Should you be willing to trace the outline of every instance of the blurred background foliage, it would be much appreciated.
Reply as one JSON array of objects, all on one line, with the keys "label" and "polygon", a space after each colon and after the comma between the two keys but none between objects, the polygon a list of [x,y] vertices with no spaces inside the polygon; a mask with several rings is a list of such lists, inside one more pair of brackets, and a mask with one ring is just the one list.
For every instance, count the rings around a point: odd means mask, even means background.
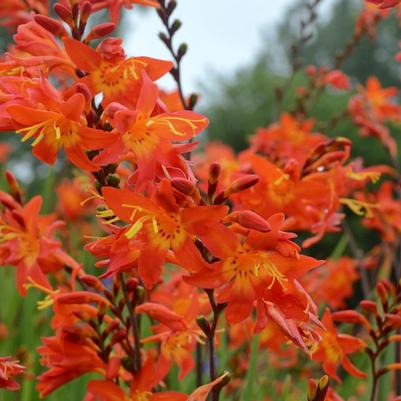
[{"label": "blurred background foliage", "polygon": [[[248,144],[247,137],[255,132],[258,127],[265,126],[272,122],[275,102],[274,90],[286,81],[291,69],[290,49],[299,36],[300,22],[305,12],[305,1],[298,0],[288,11],[279,25],[267,31],[264,36],[265,46],[254,63],[239,70],[234,76],[226,78],[217,73],[203,86],[207,103],[203,110],[211,122],[208,131],[208,139],[219,140],[232,146],[238,151],[243,150]],[[342,67],[343,72],[350,76],[354,85],[358,83],[364,84],[369,76],[376,75],[383,86],[399,86],[400,69],[398,64],[394,59],[401,31],[398,18],[392,16],[379,23],[377,37],[373,41],[365,37],[358,43],[350,57],[346,59]],[[354,31],[356,18],[360,9],[360,1],[346,0],[338,0],[330,12],[318,19],[313,29],[313,37],[300,51],[300,57],[304,66],[310,65],[333,67],[335,54],[343,49]],[[363,155],[370,165],[387,161],[385,153],[375,139],[360,138],[355,127],[345,118],[333,129],[328,129],[324,133],[331,136],[348,136],[354,141],[354,155]],[[339,92],[326,91],[318,100],[308,115],[318,121],[327,121],[333,116],[346,108],[350,95]],[[295,103],[295,89],[307,82],[306,76],[301,70],[296,75],[284,97],[282,110],[289,110]],[[400,134],[394,135],[400,144]]]}]

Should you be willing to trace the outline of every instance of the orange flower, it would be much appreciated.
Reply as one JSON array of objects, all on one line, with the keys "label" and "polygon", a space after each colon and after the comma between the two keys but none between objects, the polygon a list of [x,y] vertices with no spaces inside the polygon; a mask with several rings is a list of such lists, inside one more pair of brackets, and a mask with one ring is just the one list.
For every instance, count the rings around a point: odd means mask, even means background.
[{"label": "orange flower", "polygon": [[31,10],[35,9],[41,14],[46,15],[48,11],[48,0],[30,0],[26,2],[23,0],[2,0],[0,3],[0,26],[6,27],[11,29],[27,22],[31,19]]},{"label": "orange flower", "polygon": [[173,148],[173,141],[185,141],[195,136],[208,126],[208,120],[204,116],[190,111],[180,111],[173,113],[154,114],[158,99],[158,87],[143,73],[143,82],[135,111],[126,108],[114,103],[109,106],[105,113],[110,117],[111,125],[117,129],[119,134],[117,141],[106,149],[94,159],[98,163],[103,164],[119,160],[129,152],[134,154],[138,170],[137,184],[140,188],[145,182],[154,179],[157,165],[170,151],[179,152]]},{"label": "orange flower", "polygon": [[139,95],[142,82],[142,72],[145,71],[148,77],[152,80],[156,80],[167,73],[172,67],[172,62],[145,57],[133,57],[126,59],[123,48],[121,46],[122,40],[118,38],[107,38],[100,43],[96,50],[76,40],[69,38],[63,38],[65,49],[71,59],[79,69],[88,74],[79,81],[86,85],[90,90],[93,96],[99,93],[103,93],[103,98],[102,103],[104,107],[113,102],[117,102],[129,106],[135,105]]},{"label": "orange flower", "polygon": [[394,196],[395,190],[394,184],[389,181],[383,183],[376,193],[357,193],[357,199],[377,206],[371,210],[371,214],[363,219],[363,223],[367,228],[377,230],[382,237],[383,241],[394,243],[401,233],[401,202]]},{"label": "orange flower", "polygon": [[353,117],[355,124],[361,128],[361,135],[366,136],[373,136],[378,138],[389,150],[394,157],[397,153],[397,144],[391,136],[387,127],[382,124],[388,121],[400,121],[401,107],[390,100],[396,96],[398,91],[395,87],[383,88],[377,78],[371,76],[366,83],[366,89],[359,86],[359,94],[352,98],[349,103],[349,109]]},{"label": "orange flower", "polygon": [[89,372],[94,372],[104,374],[106,367],[104,363],[98,355],[98,351],[90,339],[83,336],[74,335],[74,333],[65,332],[55,337],[42,338],[43,345],[36,349],[41,356],[41,364],[49,368],[47,372],[38,377],[39,384],[37,386],[41,397],[45,397],[61,386]]},{"label": "orange flower", "polygon": [[303,284],[308,292],[317,303],[326,303],[330,308],[335,309],[345,306],[345,300],[353,294],[353,284],[359,277],[357,270],[357,264],[352,258],[346,257],[342,257],[337,260],[328,260],[326,264],[319,269],[314,270],[301,279],[302,284]]},{"label": "orange flower", "polygon": [[54,220],[53,216],[40,216],[39,212],[42,204],[42,200],[39,196],[32,198],[24,207],[16,202],[7,194],[0,192],[0,202],[7,208],[4,212],[0,214],[0,258],[1,264],[5,265],[10,264],[15,266],[17,270],[17,288],[22,295],[26,292],[24,285],[30,280],[45,287],[50,288],[46,273],[58,270],[67,265],[74,268],[78,267],[77,263],[61,249],[61,244],[53,238],[53,231],[63,223]]},{"label": "orange flower", "polygon": [[198,388],[189,396],[185,394],[177,392],[166,392],[154,393],[150,390],[155,386],[154,379],[158,377],[157,372],[145,365],[139,374],[135,376],[130,387],[130,397],[118,386],[111,381],[99,380],[93,380],[88,383],[89,395],[95,396],[95,400],[104,401],[121,401],[125,400],[130,401],[205,401],[214,387],[220,384],[227,378],[227,374],[224,374],[212,382]]},{"label": "orange flower", "polygon": [[15,391],[20,389],[20,385],[15,381],[14,376],[22,375],[25,371],[25,367],[21,365],[11,357],[0,357],[0,388],[8,390]]},{"label": "orange flower", "polygon": [[323,135],[312,131],[314,124],[314,120],[310,120],[299,121],[294,117],[287,113],[283,113],[280,117],[279,122],[268,127],[267,129],[263,128],[258,129],[255,135],[251,139],[251,150],[256,153],[261,153],[267,156],[270,160],[285,164],[290,159],[296,159],[300,164],[304,163],[310,152],[314,147],[325,139]]},{"label": "orange flower", "polygon": [[22,142],[24,142],[33,137],[33,154],[40,160],[48,164],[54,164],[59,150],[63,147],[67,157],[74,165],[85,170],[95,171],[100,168],[92,163],[85,154],[85,150],[101,149],[115,141],[114,135],[105,131],[87,127],[83,114],[86,103],[84,95],[77,92],[65,101],[61,99],[59,93],[47,83],[49,91],[45,110],[21,105],[11,105],[7,107],[7,111],[17,126],[17,133],[23,134]]},{"label": "orange flower", "polygon": [[317,345],[317,349],[312,353],[312,359],[318,362],[322,362],[324,371],[330,376],[339,382],[341,381],[336,371],[340,363],[348,373],[359,378],[365,378],[366,374],[356,368],[348,358],[348,354],[360,351],[364,349],[367,345],[363,341],[355,337],[345,334],[338,334],[330,312],[327,308],[322,318],[322,322],[326,330],[321,332],[322,338],[321,342]]},{"label": "orange flower", "polygon": [[[159,280],[162,266],[165,261],[169,250],[173,251],[179,265],[194,272],[206,265],[193,241],[192,236],[197,234],[204,238],[208,238],[218,226],[219,222],[227,212],[227,206],[199,206],[183,208],[176,201],[169,181],[163,180],[158,187],[153,201],[126,189],[120,190],[110,187],[104,187],[102,193],[108,206],[117,217],[130,224],[125,230],[124,234],[127,239],[131,239],[137,236],[142,244],[138,260],[139,274],[147,287],[151,287]],[[110,215],[110,210],[103,213],[104,216]]]},{"label": "orange flower", "polygon": [[[227,303],[226,315],[228,320],[233,323],[241,322],[251,314],[255,302],[263,298],[270,297],[269,293],[281,294],[291,291],[292,282],[307,271],[316,267],[322,263],[310,257],[298,254],[296,245],[289,243],[288,239],[278,237],[286,234],[277,230],[270,234],[251,232],[245,240],[226,229],[225,231],[217,234],[220,238],[220,242],[208,247],[213,254],[222,259],[213,263],[212,266],[184,278],[187,282],[201,288],[218,289],[217,302],[222,303]],[[278,298],[272,302],[281,302]]]}]

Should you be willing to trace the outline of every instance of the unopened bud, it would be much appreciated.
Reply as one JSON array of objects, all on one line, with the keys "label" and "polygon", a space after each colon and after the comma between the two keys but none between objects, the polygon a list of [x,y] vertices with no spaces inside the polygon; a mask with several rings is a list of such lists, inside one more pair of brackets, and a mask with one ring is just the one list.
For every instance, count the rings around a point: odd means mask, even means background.
[{"label": "unopened bud", "polygon": [[126,333],[125,330],[120,330],[112,336],[111,343],[114,344],[122,342],[126,337]]},{"label": "unopened bud", "polygon": [[77,291],[70,293],[63,293],[57,296],[57,302],[61,304],[84,304],[95,303],[102,304],[107,302],[105,298],[98,294],[92,292],[86,291]]},{"label": "unopened bud", "polygon": [[61,22],[52,18],[42,15],[35,15],[34,18],[37,23],[45,29],[51,33],[56,36],[60,36],[67,35],[67,33],[64,27]]},{"label": "unopened bud", "polygon": [[69,24],[73,22],[72,11],[68,8],[62,4],[58,3],[57,2],[54,6],[54,10],[57,15],[64,21]]},{"label": "unopened bud", "polygon": [[87,85],[81,82],[78,82],[75,86],[77,92],[83,94],[86,102],[90,102],[91,101],[93,97],[90,90]]},{"label": "unopened bud", "polygon": [[383,305],[383,306],[387,305],[388,292],[387,291],[386,286],[382,283],[384,282],[378,282],[376,286],[376,289]]},{"label": "unopened bud", "polygon": [[213,184],[214,183],[218,181],[221,171],[221,166],[218,162],[214,162],[210,165],[209,170],[209,183]]},{"label": "unopened bud", "polygon": [[112,186],[113,187],[118,188],[118,187],[120,183],[120,178],[119,176],[115,174],[112,174],[108,176],[106,181],[108,186]]},{"label": "unopened bud", "polygon": [[256,175],[251,175],[251,174],[239,178],[234,181],[229,188],[228,191],[230,194],[236,192],[243,191],[252,187],[258,183],[260,178]]},{"label": "unopened bud", "polygon": [[135,291],[135,299],[136,303],[139,303],[143,301],[145,297],[145,291],[144,287],[140,286],[138,286]]},{"label": "unopened bud", "polygon": [[180,20],[176,19],[173,23],[171,27],[171,36],[182,26],[182,22]]},{"label": "unopened bud", "polygon": [[108,23],[102,23],[92,28],[86,39],[86,43],[94,39],[102,38],[103,37],[108,35],[114,31],[115,29],[115,25],[116,24],[107,22]]},{"label": "unopened bud", "polygon": [[80,18],[81,23],[86,23],[90,16],[92,11],[92,6],[90,2],[89,1],[85,1],[82,5],[81,7]]},{"label": "unopened bud", "polygon": [[127,291],[130,292],[134,292],[138,286],[139,282],[138,283],[138,279],[134,278],[130,278],[126,283]]},{"label": "unopened bud", "polygon": [[13,173],[7,170],[5,174],[7,182],[8,185],[10,190],[10,194],[15,200],[16,201],[21,204],[22,202],[22,194],[18,183]]},{"label": "unopened bud", "polygon": [[84,274],[79,277],[79,278],[81,282],[94,289],[101,291],[105,288],[104,287],[101,281],[96,277],[92,275],[86,274]]},{"label": "unopened bud", "polygon": [[249,210],[244,211],[238,211],[232,213],[224,220],[234,222],[246,228],[247,228],[263,232],[267,232],[271,231],[271,226],[267,221],[257,214]]},{"label": "unopened bud", "polygon": [[188,106],[189,110],[193,110],[195,107],[198,101],[198,94],[196,93],[192,93],[189,98],[189,102]]},{"label": "unopened bud", "polygon": [[363,315],[356,311],[352,310],[344,310],[342,311],[333,312],[332,314],[333,320],[338,322],[347,323],[359,324],[363,325],[366,329],[370,330],[371,326],[369,322]]},{"label": "unopened bud", "polygon": [[364,300],[360,302],[360,304],[361,308],[376,315],[378,314],[378,311],[376,303],[372,301],[368,300]]},{"label": "unopened bud", "polygon": [[180,59],[186,54],[186,53],[188,49],[188,48],[187,44],[183,43],[179,46],[177,54],[179,60]]},{"label": "unopened bud", "polygon": [[172,186],[177,190],[186,195],[191,195],[195,191],[195,187],[193,183],[189,180],[181,178],[176,178],[171,181]]}]

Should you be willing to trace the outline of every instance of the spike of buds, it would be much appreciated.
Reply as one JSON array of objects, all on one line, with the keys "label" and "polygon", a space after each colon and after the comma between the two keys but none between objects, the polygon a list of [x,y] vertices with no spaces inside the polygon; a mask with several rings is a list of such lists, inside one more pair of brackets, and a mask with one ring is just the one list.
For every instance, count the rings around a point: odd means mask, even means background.
[{"label": "spike of buds", "polygon": [[36,22],[45,29],[51,33],[56,36],[67,36],[67,33],[64,27],[61,22],[52,18],[42,15],[35,15],[34,18],[35,22]]}]

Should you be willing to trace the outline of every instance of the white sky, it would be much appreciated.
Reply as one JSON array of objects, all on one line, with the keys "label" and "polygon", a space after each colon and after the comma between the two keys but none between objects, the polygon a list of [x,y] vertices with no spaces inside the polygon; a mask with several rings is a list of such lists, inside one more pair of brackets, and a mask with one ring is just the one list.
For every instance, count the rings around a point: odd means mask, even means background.
[{"label": "white sky", "polygon": [[[184,41],[188,44],[189,49],[183,60],[182,67],[182,77],[185,94],[198,89],[198,83],[207,81],[208,71],[216,71],[221,74],[230,74],[241,66],[250,63],[258,52],[262,42],[262,33],[279,22],[288,6],[294,3],[294,0],[178,0],[178,5],[173,16],[181,20],[183,25],[176,35],[175,40],[176,45]],[[134,9],[128,13],[129,17],[128,24],[132,26],[132,33],[126,35],[125,45],[128,55],[147,56],[166,59],[170,59],[169,54],[157,35],[162,28],[162,24],[156,13],[152,10],[146,14]],[[161,81],[161,85],[170,89],[175,88],[169,78]],[[326,0],[324,3],[333,3],[334,0]]]}]

